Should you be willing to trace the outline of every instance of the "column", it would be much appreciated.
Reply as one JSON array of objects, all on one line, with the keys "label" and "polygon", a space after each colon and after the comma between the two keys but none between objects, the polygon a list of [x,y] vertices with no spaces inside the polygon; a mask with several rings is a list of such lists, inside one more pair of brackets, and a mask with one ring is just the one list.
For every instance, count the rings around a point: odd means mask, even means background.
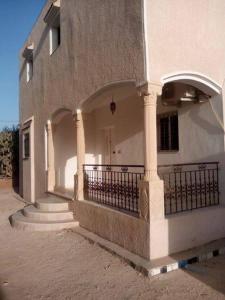
[{"label": "column", "polygon": [[148,222],[156,217],[164,215],[163,185],[163,183],[160,179],[157,172],[157,100],[161,92],[161,86],[159,85],[148,84],[141,88],[140,94],[144,107],[144,156],[145,172],[143,181],[140,182],[139,187],[139,214],[141,218]]},{"label": "column", "polygon": [[145,175],[144,180],[149,181],[159,180],[159,178],[157,174],[157,124],[156,117],[157,113],[156,109],[157,101],[157,93],[153,91],[151,91],[148,93],[143,95],[144,103],[144,141],[145,149],[144,147],[145,155]]},{"label": "column", "polygon": [[77,173],[75,176],[75,199],[78,200],[84,200],[84,183],[83,166],[85,163],[85,144],[84,127],[83,116],[81,110],[77,110],[76,117],[76,126],[77,146]]},{"label": "column", "polygon": [[53,126],[51,121],[48,121],[47,124],[47,154],[48,166],[48,170],[47,187],[48,191],[54,191],[55,183],[55,170],[54,157],[54,153],[53,134]]},{"label": "column", "polygon": [[167,225],[164,213],[164,184],[157,174],[157,101],[161,93],[161,86],[149,83],[148,82],[141,91],[141,97],[144,107],[144,142],[145,164],[145,173],[143,181],[140,182],[139,187],[139,214],[140,218],[149,224],[149,234],[147,239],[149,255],[150,260],[160,256],[166,255],[168,248],[168,242]]}]

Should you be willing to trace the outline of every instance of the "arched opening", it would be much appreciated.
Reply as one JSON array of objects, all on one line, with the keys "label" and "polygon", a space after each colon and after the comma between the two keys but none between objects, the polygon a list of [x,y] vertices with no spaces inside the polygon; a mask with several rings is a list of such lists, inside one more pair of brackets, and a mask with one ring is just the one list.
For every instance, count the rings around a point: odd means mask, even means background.
[{"label": "arched opening", "polygon": [[76,144],[76,129],[74,119],[71,111],[67,109],[60,109],[52,115],[51,121],[52,133],[52,142],[53,150],[52,157],[53,155],[54,175],[54,182],[53,191],[60,194],[66,195],[70,198],[74,197],[73,196],[74,184],[74,176],[77,170]]},{"label": "arched opening", "polygon": [[157,107],[157,125],[158,147],[158,168],[160,176],[164,179],[165,187],[165,210],[166,214],[171,214],[183,211],[214,205],[219,203],[219,192],[218,188],[219,180],[218,165],[223,163],[224,140],[223,121],[223,106],[221,92],[221,88],[212,80],[200,74],[183,72],[162,77],[163,88],[162,95]]},{"label": "arched opening", "polygon": [[104,164],[113,165],[118,164],[120,165],[125,164],[129,165],[134,164],[143,164],[143,148],[138,146],[143,143],[143,105],[138,96],[136,87],[134,82],[118,82],[104,87],[98,91],[83,103],[81,109],[85,116],[85,130],[86,152],[86,163]]},{"label": "arched opening", "polygon": [[80,108],[83,115],[84,124],[85,146],[86,153],[85,158],[84,176],[85,198],[102,204],[111,206],[134,213],[138,213],[138,182],[143,175],[144,154],[143,141],[143,104],[137,92],[136,86],[134,82],[119,82],[103,87],[83,103]]}]

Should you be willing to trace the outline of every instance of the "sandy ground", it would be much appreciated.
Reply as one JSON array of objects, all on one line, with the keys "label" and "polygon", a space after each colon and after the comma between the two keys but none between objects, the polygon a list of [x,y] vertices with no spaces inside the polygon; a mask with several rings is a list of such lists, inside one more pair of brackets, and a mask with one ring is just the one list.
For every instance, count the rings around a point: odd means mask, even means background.
[{"label": "sandy ground", "polygon": [[214,258],[206,263],[193,265],[189,270],[179,270],[150,279],[146,278],[121,261],[116,257],[95,245],[91,244],[82,237],[70,231],[55,232],[49,233],[25,232],[13,230],[8,221],[8,217],[17,210],[23,207],[23,203],[15,199],[12,193],[0,190],[0,299],[4,300],[49,299],[47,300],[82,299],[180,299],[225,299],[225,257]]}]

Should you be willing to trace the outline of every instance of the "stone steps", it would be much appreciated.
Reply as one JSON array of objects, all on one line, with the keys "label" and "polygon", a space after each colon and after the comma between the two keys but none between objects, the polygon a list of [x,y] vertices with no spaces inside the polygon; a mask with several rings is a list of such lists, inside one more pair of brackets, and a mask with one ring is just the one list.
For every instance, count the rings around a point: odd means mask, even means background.
[{"label": "stone steps", "polygon": [[43,211],[34,206],[30,205],[30,206],[25,207],[22,212],[22,213],[25,217],[30,218],[33,220],[42,221],[52,221],[69,220],[73,221],[74,220],[72,212],[67,210],[57,211]]},{"label": "stone steps", "polygon": [[50,196],[52,197],[47,197],[42,199],[38,199],[34,205],[30,205],[19,211],[10,217],[10,222],[12,227],[23,230],[32,231],[56,231],[61,230],[66,228],[70,228],[78,226],[80,224],[74,220],[73,213],[69,209],[69,203],[65,200],[56,197]]},{"label": "stone steps", "polygon": [[36,208],[43,211],[48,211],[50,212],[55,211],[53,212],[60,211],[64,211],[69,209],[69,205],[67,201],[53,196],[50,197],[41,199],[38,199],[34,204]]}]

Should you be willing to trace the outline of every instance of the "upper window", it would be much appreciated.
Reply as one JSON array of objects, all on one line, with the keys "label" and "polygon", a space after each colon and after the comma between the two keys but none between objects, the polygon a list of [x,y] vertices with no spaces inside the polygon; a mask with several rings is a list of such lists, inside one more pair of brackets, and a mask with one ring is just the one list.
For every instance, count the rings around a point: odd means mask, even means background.
[{"label": "upper window", "polygon": [[45,23],[49,26],[50,29],[49,34],[49,49],[50,55],[59,47],[61,40],[60,18],[60,0],[55,0],[50,7],[47,13],[44,18]]},{"label": "upper window", "polygon": [[26,63],[26,81],[28,82],[32,79],[33,73],[33,60],[27,60]]},{"label": "upper window", "polygon": [[159,115],[158,120],[158,147],[160,151],[166,150],[169,151],[178,151],[179,149],[179,137],[178,120],[178,116],[177,112],[172,112],[174,113],[170,113],[163,115]]},{"label": "upper window", "polygon": [[57,25],[51,27],[50,30],[50,55],[59,47],[61,40],[61,34],[60,25],[58,21],[57,24]]},{"label": "upper window", "polygon": [[33,73],[33,51],[34,47],[33,43],[25,47],[24,51],[23,52],[23,57],[25,58],[26,70],[26,81],[28,82],[32,79]]},{"label": "upper window", "polygon": [[23,141],[23,157],[24,159],[28,159],[30,156],[30,136],[29,132],[25,133],[24,132]]}]

